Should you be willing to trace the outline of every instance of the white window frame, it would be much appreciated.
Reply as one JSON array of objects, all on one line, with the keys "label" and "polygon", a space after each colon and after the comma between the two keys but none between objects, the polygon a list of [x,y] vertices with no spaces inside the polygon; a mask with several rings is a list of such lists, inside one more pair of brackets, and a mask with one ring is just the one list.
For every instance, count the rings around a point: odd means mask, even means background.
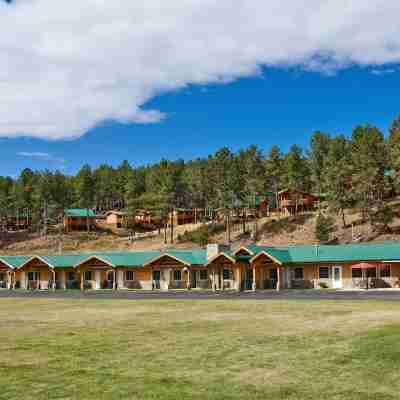
[{"label": "white window frame", "polygon": [[[135,272],[130,270],[126,270],[124,275],[125,281],[130,282],[135,281]],[[131,274],[132,274],[132,279],[128,279],[128,273]]]},{"label": "white window frame", "polygon": [[[182,271],[179,269],[174,269],[172,273],[173,281],[176,282],[181,282],[182,280]],[[175,273],[179,273],[180,275],[180,279],[175,279]]]},{"label": "white window frame", "polygon": [[[92,281],[93,279],[93,271],[89,270],[85,270],[87,271],[84,271],[84,280],[87,281]],[[87,279],[86,273],[87,274],[90,273],[90,279]]]},{"label": "white window frame", "polygon": [[[293,280],[304,280],[304,267],[295,267],[293,270]],[[300,278],[296,278],[296,269],[301,269],[302,271],[302,277]]]},{"label": "white window frame", "polygon": [[389,269],[389,276],[383,277],[381,275],[382,268],[381,266],[377,268],[378,273],[377,276],[378,279],[388,279],[392,278],[392,269],[391,264],[383,264],[382,266],[388,267]]},{"label": "white window frame", "polygon": [[[28,271],[27,276],[29,281],[40,281],[40,271]],[[29,274],[33,274],[34,278],[35,279],[29,279]]]},{"label": "white window frame", "polygon": [[[331,276],[331,267],[327,266],[319,266],[318,269],[318,279],[321,280],[329,280]],[[328,271],[328,276],[326,277],[321,277],[320,270],[321,272],[321,268],[327,269]]]},{"label": "white window frame", "polygon": [[[199,280],[204,281],[209,279],[209,275],[208,270],[200,270],[199,273]],[[206,279],[202,279],[201,277],[201,273],[205,273],[207,274],[207,278]]]}]

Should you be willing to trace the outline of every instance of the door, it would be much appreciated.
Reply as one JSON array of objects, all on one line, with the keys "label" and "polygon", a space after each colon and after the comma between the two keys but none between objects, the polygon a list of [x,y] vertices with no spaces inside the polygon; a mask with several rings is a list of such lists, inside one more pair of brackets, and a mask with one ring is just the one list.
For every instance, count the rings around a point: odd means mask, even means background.
[{"label": "door", "polygon": [[248,268],[245,272],[245,276],[244,289],[247,290],[252,290],[253,276],[253,269]]},{"label": "door", "polygon": [[159,270],[154,270],[153,273],[153,277],[154,289],[160,289],[161,271]]},{"label": "door", "polygon": [[114,280],[114,271],[108,271],[107,274],[107,289],[111,289],[113,288]]},{"label": "door", "polygon": [[0,288],[5,288],[7,287],[6,274],[7,273],[0,272]]},{"label": "door", "polygon": [[277,268],[271,268],[269,271],[269,275],[270,287],[267,288],[276,289],[277,284],[278,276]]},{"label": "door", "polygon": [[334,266],[333,269],[333,288],[342,288],[342,267],[340,266]]}]

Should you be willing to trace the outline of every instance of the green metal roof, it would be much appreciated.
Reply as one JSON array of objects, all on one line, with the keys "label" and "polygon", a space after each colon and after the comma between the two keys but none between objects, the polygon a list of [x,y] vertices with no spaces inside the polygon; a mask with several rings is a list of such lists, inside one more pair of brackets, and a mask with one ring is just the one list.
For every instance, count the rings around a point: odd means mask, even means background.
[{"label": "green metal roof", "polygon": [[13,268],[17,268],[21,265],[23,264],[31,258],[30,256],[1,256],[0,259],[0,261],[2,261]]},{"label": "green metal roof", "polygon": [[64,213],[66,216],[75,217],[87,217],[87,216],[91,217],[95,217],[96,215],[93,210],[89,209],[81,209],[75,208],[77,209],[64,209]]},{"label": "green metal roof", "polygon": [[328,245],[304,245],[284,247],[267,247],[257,246],[258,250],[257,253],[264,251],[284,264],[291,263],[326,262],[345,262],[368,261],[381,261],[400,260],[400,243],[393,242],[379,244],[375,243],[371,244]]},{"label": "green metal roof", "polygon": [[[280,247],[262,246],[251,245],[246,247],[255,255],[265,252],[283,264],[304,263],[343,262],[374,261],[400,261],[400,242],[388,242],[379,244],[375,243],[371,244],[331,245],[307,245]],[[103,252],[95,252],[75,254],[32,256],[0,256],[0,261],[16,269],[31,259],[37,257],[47,263],[54,268],[64,268],[76,266],[88,259],[96,257],[112,266],[133,268],[140,267],[163,255],[169,255],[189,265],[205,265],[207,261],[207,253],[206,249],[182,250],[171,249],[164,251]],[[251,256],[237,256],[236,260],[249,260]],[[231,257],[232,252],[224,252]]]}]

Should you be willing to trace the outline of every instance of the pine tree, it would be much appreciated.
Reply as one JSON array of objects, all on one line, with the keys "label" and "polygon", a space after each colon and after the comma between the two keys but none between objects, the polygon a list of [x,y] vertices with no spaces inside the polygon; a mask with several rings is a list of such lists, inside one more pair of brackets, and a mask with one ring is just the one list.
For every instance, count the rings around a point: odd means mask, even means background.
[{"label": "pine tree", "polygon": [[93,175],[90,166],[86,164],[82,167],[77,176],[78,188],[79,203],[81,207],[86,209],[87,231],[90,232],[90,225],[89,212],[93,205],[94,200],[95,196],[95,188]]},{"label": "pine tree", "polygon": [[381,201],[387,188],[387,179],[384,172],[388,169],[388,162],[389,158],[383,134],[375,127],[367,125],[356,127],[353,132],[351,144],[352,165],[353,173],[351,177],[352,185],[352,194],[355,201],[362,214],[363,220],[371,217],[370,211],[374,207],[374,202]]},{"label": "pine tree", "polygon": [[332,220],[329,216],[325,216],[321,213],[320,212],[317,216],[315,224],[315,236],[317,240],[321,243],[328,242],[330,238],[330,234],[333,232],[334,228],[332,221]]},{"label": "pine tree", "polygon": [[330,209],[334,212],[340,213],[342,220],[342,225],[344,229],[346,226],[345,209],[351,206],[352,202],[352,196],[350,188],[351,182],[351,168],[350,145],[347,140],[343,135],[339,135],[331,140],[328,152],[324,162],[325,168],[322,180],[325,188],[326,196]]},{"label": "pine tree", "polygon": [[323,182],[324,184],[323,176],[325,172],[325,161],[327,157],[329,149],[330,141],[330,136],[321,132],[317,131],[312,135],[310,143],[310,150],[308,155],[311,172],[311,175],[314,187],[319,196],[321,196],[323,189]]}]

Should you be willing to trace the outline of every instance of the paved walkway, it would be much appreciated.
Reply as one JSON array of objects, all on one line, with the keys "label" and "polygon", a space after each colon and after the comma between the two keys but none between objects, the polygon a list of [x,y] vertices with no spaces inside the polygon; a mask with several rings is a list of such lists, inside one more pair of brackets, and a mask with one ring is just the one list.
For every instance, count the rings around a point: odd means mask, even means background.
[{"label": "paved walkway", "polygon": [[366,299],[387,300],[400,300],[400,290],[392,290],[387,290],[340,291],[322,290],[283,290],[279,292],[270,290],[251,292],[239,292],[227,291],[223,292],[199,291],[194,290],[190,291],[170,291],[166,292],[158,291],[111,291],[107,290],[91,291],[82,292],[78,290],[58,290],[54,292],[50,291],[0,290],[0,298],[49,298],[104,299],[177,299],[181,300],[190,299],[212,299],[267,300],[271,299],[290,300],[358,300]]}]

